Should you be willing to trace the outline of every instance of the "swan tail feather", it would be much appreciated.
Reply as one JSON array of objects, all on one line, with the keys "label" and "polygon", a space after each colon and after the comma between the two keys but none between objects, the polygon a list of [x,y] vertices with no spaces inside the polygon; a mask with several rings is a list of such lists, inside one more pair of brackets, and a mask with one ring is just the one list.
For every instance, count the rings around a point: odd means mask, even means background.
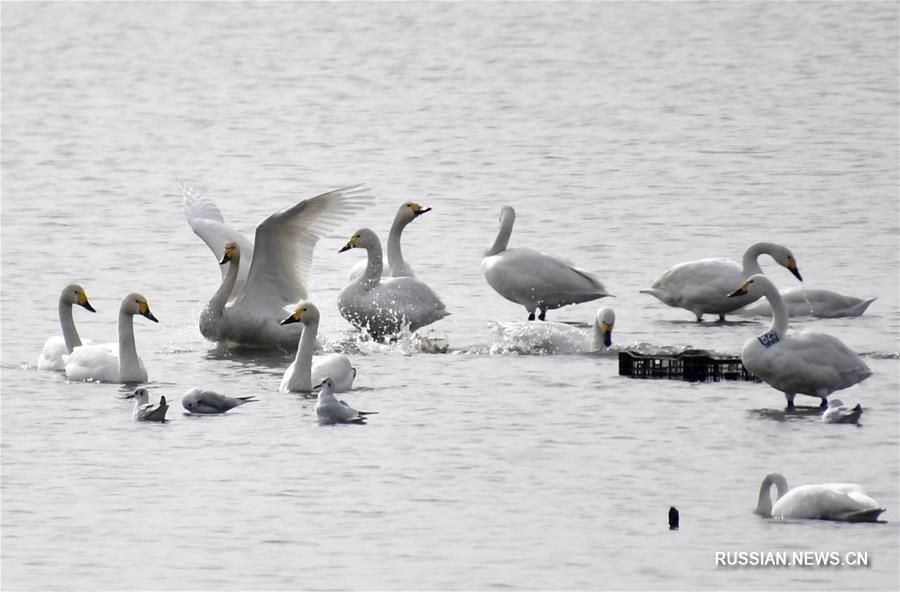
[{"label": "swan tail feather", "polygon": [[883,508],[874,508],[865,510],[849,511],[838,515],[833,518],[840,521],[853,522],[875,522],[880,514],[886,510]]}]

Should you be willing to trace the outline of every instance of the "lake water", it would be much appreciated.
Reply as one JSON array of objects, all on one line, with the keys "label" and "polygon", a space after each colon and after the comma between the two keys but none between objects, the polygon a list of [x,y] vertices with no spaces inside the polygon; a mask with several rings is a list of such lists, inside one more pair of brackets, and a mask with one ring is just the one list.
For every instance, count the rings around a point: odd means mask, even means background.
[{"label": "lake water", "polygon": [[[898,231],[898,8],[896,3],[353,3],[3,3],[2,35],[2,587],[13,589],[897,589],[900,510]],[[745,341],[766,329],[764,321],[696,324],[688,311],[670,308],[638,291],[678,261],[740,254],[759,239],[784,243],[796,254],[806,286],[879,299],[859,318],[799,320],[794,326],[834,334],[863,355],[874,376],[838,396],[866,407],[861,426],[824,425],[815,417],[783,416],[784,396],[762,383],[643,381],[618,376],[615,356],[505,354],[491,325],[525,320],[525,311],[492,292],[479,271],[482,253],[494,239],[500,207],[508,203],[518,210],[511,246],[530,246],[571,259],[599,276],[616,298],[550,311],[548,318],[587,327],[599,305],[616,308],[616,344],[687,345],[737,354]],[[366,182],[377,204],[318,243],[310,293],[324,315],[319,334],[327,344],[349,345],[359,372],[350,404],[380,412],[365,426],[319,427],[312,400],[276,392],[291,353],[222,354],[200,336],[197,317],[220,281],[214,257],[183,220],[179,179],[208,193],[235,227],[248,233],[271,211],[337,186]],[[424,332],[448,340],[450,354],[424,354],[412,341],[383,347],[360,343],[336,309],[336,298],[360,252],[336,253],[357,227],[372,226],[384,239],[398,204],[411,198],[433,208],[404,233],[405,257],[453,313]],[[97,314],[74,311],[81,336],[112,342],[119,300],[131,290],[145,294],[160,324],[135,319],[137,348],[149,371],[151,396],[176,399],[165,425],[135,424],[120,385],[73,383],[35,368],[43,341],[59,332],[56,305],[60,288],[74,280],[84,285]],[[763,475],[783,472],[791,484],[856,481],[885,507],[885,524],[781,523],[752,514]],[[865,552],[870,567],[717,568],[714,554],[727,551]],[[176,401],[193,385],[257,397],[259,401],[218,417],[185,417]],[[781,288],[799,285],[788,272],[764,258],[763,266]],[[667,530],[668,506],[681,510],[681,531]]]}]

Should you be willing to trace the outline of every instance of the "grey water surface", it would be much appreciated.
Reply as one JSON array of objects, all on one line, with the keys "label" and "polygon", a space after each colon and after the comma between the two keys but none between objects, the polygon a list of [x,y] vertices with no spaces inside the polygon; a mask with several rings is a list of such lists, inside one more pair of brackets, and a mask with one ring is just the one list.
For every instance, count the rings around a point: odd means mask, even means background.
[{"label": "grey water surface", "polygon": [[[28,3],[2,5],[2,588],[7,589],[769,589],[790,590],[897,589],[900,500],[898,345],[898,5],[894,3]],[[707,348],[733,354],[768,326],[763,319],[696,323],[689,314],[638,292],[675,263],[710,256],[738,258],[756,240],[778,241],[793,250],[807,286],[878,299],[861,318],[795,320],[794,328],[830,333],[864,356],[874,375],[838,396],[865,409],[860,426],[822,424],[817,415],[784,415],[784,396],[762,383],[647,381],[619,377],[615,355],[523,355],[497,337],[492,324],[525,321],[526,311],[494,294],[480,273],[480,257],[495,237],[499,209],[509,203],[518,213],[511,243],[557,254],[598,275],[615,297],[549,312],[549,318],[587,328],[599,306],[616,308],[615,344]],[[379,412],[364,426],[318,426],[312,400],[277,392],[291,352],[222,352],[199,335],[198,316],[220,281],[214,256],[186,225],[181,207],[180,181],[209,194],[233,226],[248,234],[271,211],[339,186],[366,182],[377,204],[332,232],[317,246],[309,291],[322,312],[320,335],[328,348],[348,348],[359,373],[348,403]],[[427,354],[414,338],[387,347],[363,342],[337,312],[336,298],[360,252],[337,253],[356,228],[370,225],[384,239],[398,205],[411,198],[434,209],[407,228],[403,248],[412,267],[444,300],[452,315],[422,331],[449,344],[449,354]],[[59,333],[56,304],[60,288],[77,280],[98,312],[74,311],[82,337],[113,342],[119,300],[130,291],[143,293],[160,324],[134,319],[137,348],[149,372],[151,397],[175,401],[164,425],[136,424],[123,385],[67,382],[60,373],[36,371],[43,340]],[[760,482],[769,471],[783,472],[790,484],[857,481],[886,508],[883,524],[767,521],[753,514]],[[869,567],[717,567],[717,551],[867,552]],[[193,386],[259,399],[219,417],[184,416],[177,402]],[[765,258],[762,266],[782,289],[798,285],[789,272]],[[671,504],[681,512],[681,530],[669,532],[666,515]]]}]

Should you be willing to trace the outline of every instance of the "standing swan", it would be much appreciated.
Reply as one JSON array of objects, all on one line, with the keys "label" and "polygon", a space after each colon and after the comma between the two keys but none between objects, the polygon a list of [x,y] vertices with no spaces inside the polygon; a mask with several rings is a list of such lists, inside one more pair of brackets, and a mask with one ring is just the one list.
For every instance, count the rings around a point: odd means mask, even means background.
[{"label": "standing swan", "polygon": [[[388,236],[387,247],[388,269],[385,275],[389,277],[415,277],[413,270],[404,260],[401,249],[401,235],[407,225],[421,215],[430,211],[431,207],[424,207],[416,202],[406,202],[400,206],[396,214]],[[364,273],[367,262],[364,260],[357,263],[352,269],[348,279],[352,281],[356,279]]]},{"label": "standing swan", "polygon": [[[875,522],[880,514],[885,511],[876,501],[867,495],[859,485],[848,483],[831,483],[803,485],[789,490],[786,479],[780,473],[771,473],[765,477],[760,488],[757,508],[755,513],[767,518],[790,519],[816,519],[851,522]],[[773,506],[771,498],[771,488],[773,484],[777,490],[777,500]]]},{"label": "standing swan", "polygon": [[591,274],[555,257],[527,248],[507,249],[515,218],[515,210],[509,206],[504,206],[501,210],[498,236],[491,248],[487,250],[481,264],[482,271],[489,285],[504,298],[525,307],[529,313],[528,320],[534,320],[536,310],[540,309],[539,320],[545,320],[547,310],[610,296],[601,282]]},{"label": "standing swan", "polygon": [[649,289],[640,292],[650,294],[669,306],[683,308],[694,313],[698,322],[702,320],[703,314],[718,314],[721,321],[725,321],[725,315],[754,302],[759,296],[745,295],[729,299],[727,295],[737,289],[741,283],[752,275],[763,273],[758,261],[759,255],[768,254],[779,264],[787,268],[798,280],[802,281],[795,259],[788,248],[773,243],[759,242],[750,246],[743,255],[742,266],[727,258],[710,258],[678,264],[665,272],[655,280]]},{"label": "standing swan", "polygon": [[375,339],[380,340],[399,333],[407,324],[411,332],[437,321],[449,314],[442,302],[429,286],[413,277],[382,278],[383,265],[381,244],[376,234],[367,227],[356,232],[339,252],[343,252],[353,248],[363,248],[367,250],[367,265],[364,274],[343,288],[338,297],[338,307],[343,317],[357,328],[364,329]]},{"label": "standing swan", "polygon": [[869,377],[872,372],[858,355],[851,351],[843,342],[828,334],[808,332],[788,334],[788,317],[785,305],[779,292],[773,283],[762,273],[753,276],[729,296],[739,298],[748,295],[755,299],[765,295],[773,311],[773,321],[767,332],[746,342],[741,353],[742,362],[749,371],[776,389],[785,393],[789,409],[793,407],[795,394],[802,394],[821,398],[821,407],[827,407],[827,398],[832,392],[849,387]]},{"label": "standing swan", "polygon": [[303,327],[295,359],[290,365],[284,375],[279,388],[280,392],[312,392],[312,384],[317,384],[327,377],[331,377],[334,382],[334,391],[342,392],[351,390],[356,373],[348,357],[342,353],[335,353],[319,356],[313,365],[313,356],[320,317],[320,312],[312,302],[305,301],[300,303],[292,314],[281,322],[282,325],[301,323]]},{"label": "standing swan", "polygon": [[63,337],[54,336],[47,339],[38,360],[38,369],[44,371],[49,370],[62,372],[65,368],[64,356],[71,354],[75,347],[80,347],[82,343],[74,323],[71,305],[76,304],[91,312],[96,312],[89,302],[85,292],[79,284],[70,284],[64,288],[60,294],[58,304],[58,315]]},{"label": "standing swan", "polygon": [[314,249],[318,241],[351,215],[371,203],[372,199],[365,187],[354,186],[335,190],[300,202],[270,215],[257,226],[254,245],[225,225],[223,217],[213,202],[188,191],[184,195],[185,214],[192,228],[219,258],[224,253],[219,264],[232,263],[223,273],[222,284],[201,315],[200,327],[202,335],[211,341],[253,345],[293,347],[297,342],[300,331],[279,324],[279,319],[297,302],[307,297],[308,278]]},{"label": "standing swan", "polygon": [[139,383],[148,381],[148,374],[136,351],[133,326],[133,316],[139,314],[154,322],[159,322],[151,312],[147,301],[141,294],[131,293],[124,298],[120,306],[118,325],[118,355],[111,353],[104,345],[83,345],[74,349],[67,359],[65,369],[66,377],[71,380],[93,380],[116,383]]}]

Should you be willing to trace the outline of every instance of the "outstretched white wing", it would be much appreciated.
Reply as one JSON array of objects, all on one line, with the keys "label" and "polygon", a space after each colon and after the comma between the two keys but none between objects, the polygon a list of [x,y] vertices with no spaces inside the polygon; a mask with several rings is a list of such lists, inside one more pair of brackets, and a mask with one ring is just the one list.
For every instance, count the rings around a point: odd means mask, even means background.
[{"label": "outstretched white wing", "polygon": [[[222,213],[213,201],[203,195],[197,190],[182,184],[183,206],[184,215],[195,234],[201,238],[212,251],[217,261],[221,260],[226,242],[235,242],[241,250],[241,258],[239,272],[233,294],[239,293],[247,278],[253,253],[253,244],[243,235],[226,225]],[[223,265],[219,267],[223,278],[227,271],[227,266]]]},{"label": "outstretched white wing", "polygon": [[295,303],[307,297],[307,286],[314,248],[319,239],[334,231],[336,226],[344,222],[361,209],[372,204],[373,198],[362,184],[335,190],[300,202],[271,215],[258,225],[256,230],[254,250],[247,282],[243,291],[236,299],[235,306],[251,306],[257,310],[273,311]]}]

